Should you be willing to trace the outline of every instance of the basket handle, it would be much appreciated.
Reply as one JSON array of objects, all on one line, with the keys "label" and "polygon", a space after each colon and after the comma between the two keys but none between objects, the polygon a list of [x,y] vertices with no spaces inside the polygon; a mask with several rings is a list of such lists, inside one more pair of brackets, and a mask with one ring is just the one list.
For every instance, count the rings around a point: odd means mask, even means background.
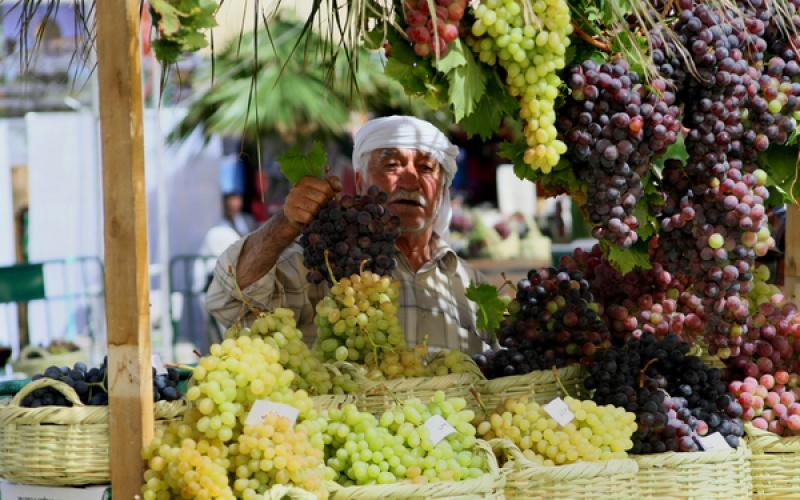
[{"label": "basket handle", "polygon": [[50,353],[45,349],[41,347],[32,345],[27,345],[20,353],[18,359],[23,360],[31,359],[31,355],[38,354],[37,358],[45,358],[50,356]]},{"label": "basket handle", "polygon": [[45,377],[26,384],[14,397],[10,403],[11,405],[20,406],[23,399],[32,392],[40,388],[51,387],[55,389],[63,395],[75,406],[81,407],[85,406],[81,401],[76,392],[69,386],[66,383],[50,378]]}]

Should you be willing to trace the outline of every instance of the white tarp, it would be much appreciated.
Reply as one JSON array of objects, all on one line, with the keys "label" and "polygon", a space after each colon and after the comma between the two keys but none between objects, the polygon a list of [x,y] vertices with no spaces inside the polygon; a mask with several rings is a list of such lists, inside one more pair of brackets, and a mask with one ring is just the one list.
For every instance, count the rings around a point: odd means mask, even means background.
[{"label": "white tarp", "polygon": [[[0,121],[0,266],[14,265],[15,258],[14,236],[15,232],[12,193],[11,172],[11,147],[9,139],[9,123]],[[16,334],[17,330],[17,323],[16,306],[12,304],[0,304],[0,345],[17,344]]]}]

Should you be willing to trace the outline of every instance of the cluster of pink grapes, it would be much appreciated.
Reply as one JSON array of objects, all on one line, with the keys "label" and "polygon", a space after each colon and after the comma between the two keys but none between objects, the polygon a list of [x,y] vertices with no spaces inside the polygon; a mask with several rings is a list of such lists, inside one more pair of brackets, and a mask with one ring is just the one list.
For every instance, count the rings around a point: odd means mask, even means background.
[{"label": "cluster of pink grapes", "polygon": [[742,419],[746,421],[751,421],[754,427],[781,435],[800,435],[800,389],[790,387],[793,381],[789,373],[785,371],[776,371],[775,375],[765,374],[758,379],[751,377],[747,377],[742,381],[734,381],[729,384],[729,392],[735,396],[743,408]]},{"label": "cluster of pink grapes", "polygon": [[459,23],[464,15],[467,4],[466,0],[437,0],[435,8],[432,12],[428,0],[407,0],[404,5],[405,9],[406,33],[412,44],[417,55],[421,57],[428,57],[432,55],[443,57],[447,54],[449,45],[459,37]]}]

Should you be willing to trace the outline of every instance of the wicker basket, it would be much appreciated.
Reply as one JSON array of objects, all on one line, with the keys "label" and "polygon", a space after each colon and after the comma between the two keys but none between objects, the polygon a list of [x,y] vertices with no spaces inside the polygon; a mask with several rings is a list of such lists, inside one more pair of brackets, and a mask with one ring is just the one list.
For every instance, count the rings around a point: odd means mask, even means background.
[{"label": "wicker basket", "polygon": [[775,498],[788,498],[800,495],[800,473],[797,468],[800,463],[800,436],[782,437],[770,432],[764,431],[747,424],[746,428],[748,445],[751,450],[751,467],[753,490],[753,497],[758,499]]},{"label": "wicker basket", "polygon": [[261,498],[265,500],[318,500],[318,498],[315,494],[300,488],[278,484],[273,486],[268,490],[262,494]]},{"label": "wicker basket", "polygon": [[385,380],[371,380],[354,371],[353,376],[362,388],[362,392],[358,394],[357,403],[359,410],[365,411],[375,414],[380,414],[390,407],[398,400],[402,401],[411,398],[418,398],[424,401],[429,400],[436,391],[444,391],[448,398],[455,397],[464,397],[470,408],[477,410],[477,402],[472,394],[485,379],[477,366],[470,359],[471,370],[465,372],[440,376],[405,378]]},{"label": "wicker basket", "polygon": [[703,452],[668,452],[659,454],[641,455],[634,457],[639,467],[637,478],[642,497],[648,498],[713,499],[725,500],[745,498],[750,498],[752,486],[749,460],[751,451],[742,443],[736,450]]},{"label": "wicker basket", "polygon": [[[84,406],[73,389],[61,382],[46,377],[28,384],[6,405],[0,406],[0,477],[8,481],[25,484],[53,486],[72,486],[94,484],[110,483],[109,447],[109,411],[107,406]],[[20,406],[21,400],[31,392],[42,387],[52,387],[62,392],[74,407],[55,407],[25,408]],[[159,425],[164,425],[182,415],[187,406],[185,401],[155,403],[155,416]]]},{"label": "wicker basket", "polygon": [[[540,403],[547,403],[557,396],[564,395],[552,370],[537,370],[524,375],[509,376],[481,382],[480,393],[483,403],[487,409],[491,410],[507,399],[511,398],[515,399],[523,396],[527,396]],[[557,370],[559,380],[571,396],[577,396],[583,389],[584,372],[579,365],[572,365]]]},{"label": "wicker basket", "polygon": [[524,456],[516,445],[505,439],[495,439],[489,442],[494,449],[506,456],[508,460],[502,468],[506,478],[505,485],[505,499],[566,498],[579,500],[610,499],[632,499],[639,496],[638,484],[636,478],[638,467],[635,461],[628,459],[593,462],[580,462],[572,464],[556,466],[543,466],[529,460]]},{"label": "wicker basket", "polygon": [[376,500],[380,499],[407,500],[447,499],[456,500],[503,500],[504,477],[498,465],[496,458],[487,442],[479,440],[477,446],[486,454],[489,469],[487,473],[477,478],[462,480],[423,484],[415,484],[408,482],[389,484],[344,487],[331,482],[329,489],[331,500]]},{"label": "wicker basket", "polygon": [[346,395],[327,395],[313,396],[311,397],[314,407],[317,411],[323,411],[334,408],[340,408],[348,404],[355,404],[357,401],[357,396],[348,394]]},{"label": "wicker basket", "polygon": [[22,372],[29,376],[42,373],[50,366],[67,366],[71,367],[77,362],[87,363],[88,359],[88,355],[86,351],[82,350],[60,354],[51,354],[46,349],[35,346],[27,346],[21,351],[17,360],[11,364],[15,371]]}]

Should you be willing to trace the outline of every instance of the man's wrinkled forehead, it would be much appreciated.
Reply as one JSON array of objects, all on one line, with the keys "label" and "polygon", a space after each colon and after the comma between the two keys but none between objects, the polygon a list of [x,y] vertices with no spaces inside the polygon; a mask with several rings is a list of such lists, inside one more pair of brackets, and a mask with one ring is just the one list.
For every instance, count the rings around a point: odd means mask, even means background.
[{"label": "man's wrinkled forehead", "polygon": [[[398,148],[379,148],[371,152],[371,159],[381,162],[391,159],[404,159],[405,155],[403,151]],[[416,160],[429,160],[436,161],[433,155],[427,152],[420,150],[411,150],[416,152]]]}]

